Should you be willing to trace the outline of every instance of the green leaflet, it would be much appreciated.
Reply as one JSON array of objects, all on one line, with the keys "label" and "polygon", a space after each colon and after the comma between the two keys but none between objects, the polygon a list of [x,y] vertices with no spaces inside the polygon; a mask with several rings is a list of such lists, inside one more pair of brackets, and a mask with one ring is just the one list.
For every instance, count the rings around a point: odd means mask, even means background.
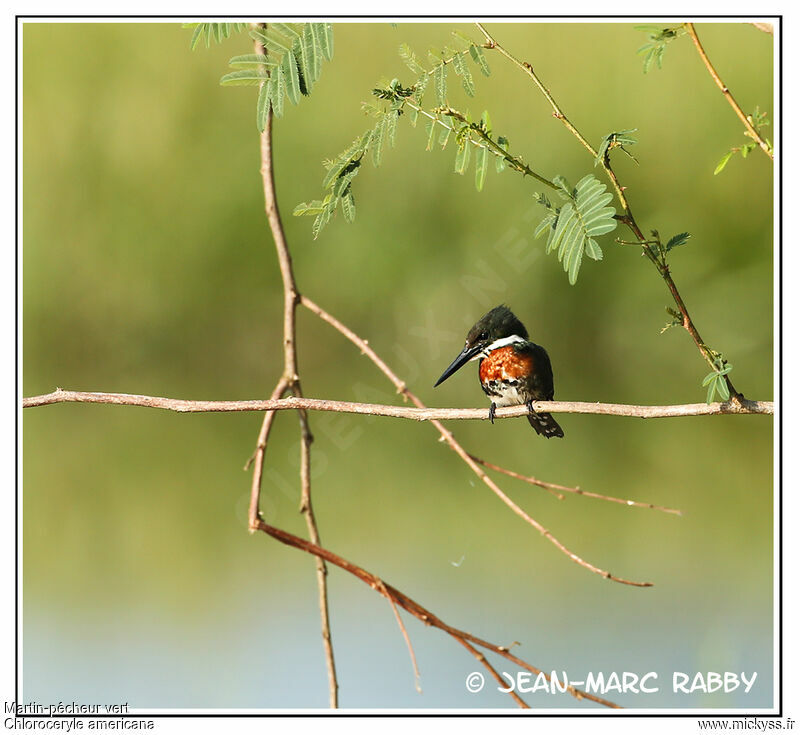
[{"label": "green leaflet", "polygon": [[300,89],[302,95],[306,96],[310,95],[310,90],[309,86],[306,82],[306,75],[303,67],[302,44],[301,39],[296,39],[293,45],[292,52],[297,66]]},{"label": "green leaflet", "polygon": [[462,56],[460,53],[455,53],[452,57],[451,61],[453,69],[457,76],[461,76],[465,73],[466,65]]},{"label": "green leaflet", "polygon": [[265,128],[270,107],[269,93],[270,89],[270,82],[266,82],[260,87],[257,105],[257,126],[259,131],[263,132]]},{"label": "green leaflet", "polygon": [[463,71],[462,84],[466,93],[470,97],[475,97],[475,87],[473,78],[471,73],[468,67],[464,64]]},{"label": "green leaflet", "polygon": [[244,69],[228,73],[220,79],[221,86],[252,86],[260,84],[269,78],[264,68],[254,68],[252,69]]},{"label": "green leaflet", "polygon": [[286,93],[291,103],[295,105],[298,104],[301,95],[298,71],[295,58],[293,53],[288,53],[283,56],[281,64],[285,85]]},{"label": "green leaflet", "polygon": [[667,27],[652,25],[647,26],[634,26],[635,29],[647,33],[649,41],[638,49],[636,53],[644,55],[643,70],[645,74],[649,72],[654,63],[661,69],[664,52],[667,44],[686,31],[680,26],[674,27]]},{"label": "green leaflet", "polygon": [[410,70],[418,77],[425,75],[427,79],[427,71],[419,62],[415,54],[405,42],[399,46],[399,53],[402,59]]},{"label": "green leaflet", "polygon": [[331,23],[316,24],[319,29],[317,36],[319,40],[324,59],[329,61],[332,60],[334,51],[334,44],[333,27]]},{"label": "green leaflet", "polygon": [[275,66],[275,62],[269,56],[262,54],[248,54],[233,57],[228,61],[229,65],[234,67],[269,66]]},{"label": "green leaflet", "polygon": [[320,70],[322,52],[319,43],[317,32],[316,24],[309,23],[304,25],[303,32],[303,36],[302,49],[307,82],[313,83],[318,79]]},{"label": "green leaflet", "polygon": [[469,164],[471,144],[468,139],[465,139],[458,149],[455,161],[455,172],[462,175],[466,172]]},{"label": "green leaflet", "polygon": [[602,260],[603,256],[602,250],[597,242],[592,238],[588,238],[586,242],[585,251],[587,256],[597,261]]},{"label": "green leaflet", "polygon": [[708,386],[706,401],[708,403],[712,403],[716,394],[720,396],[721,400],[726,401],[730,399],[730,392],[725,377],[733,368],[731,364],[726,364],[720,355],[715,360],[715,365],[720,366],[724,365],[721,370],[716,369],[705,376],[702,382],[702,386]]},{"label": "green leaflet", "polygon": [[433,119],[429,119],[426,123],[426,130],[428,134],[428,138],[426,147],[426,151],[432,151],[434,142],[436,130],[436,121]]},{"label": "green leaflet", "polygon": [[714,171],[714,175],[719,174],[726,166],[729,161],[733,155],[734,151],[732,150],[725,153],[718,163]]},{"label": "green leaflet", "polygon": [[484,76],[490,76],[490,70],[482,48],[473,44],[469,49],[470,55]]},{"label": "green leaflet", "polygon": [[286,93],[286,85],[285,78],[282,66],[277,68],[270,82],[274,83],[273,92],[271,96],[271,100],[275,116],[279,118],[283,116],[284,101],[284,97]]},{"label": "green leaflet", "polygon": [[267,88],[267,95],[269,100],[269,104],[273,111],[275,112],[277,84],[276,78],[274,76],[263,86]]},{"label": "green leaflet", "polygon": [[250,31],[251,37],[261,43],[267,50],[275,53],[281,55],[290,51],[290,48],[281,40],[276,39],[274,35],[267,33],[260,29],[254,29]]},{"label": "green leaflet", "polygon": [[387,135],[389,146],[394,147],[396,138],[397,124],[399,116],[399,111],[393,110],[386,114],[387,126]]},{"label": "green leaflet", "polygon": [[315,240],[323,227],[329,222],[331,215],[331,210],[327,207],[325,207],[320,214],[316,217],[312,226],[312,231],[313,237]]},{"label": "green leaflet", "polygon": [[194,29],[192,37],[190,42],[190,46],[191,50],[194,50],[201,37],[203,33],[203,24],[198,24]]},{"label": "green leaflet", "polygon": [[449,124],[445,123],[439,126],[440,130],[438,144],[444,149],[447,145],[449,141],[450,136],[453,131],[453,129]]},{"label": "green leaflet", "polygon": [[436,94],[437,104],[440,108],[446,105],[447,90],[446,79],[446,68],[444,63],[440,62],[435,68],[434,73],[434,85]]},{"label": "green leaflet", "polygon": [[691,235],[687,232],[683,232],[672,237],[666,244],[665,249],[667,252],[674,248],[684,244],[690,239]]},{"label": "green leaflet", "polygon": [[354,221],[356,212],[354,198],[351,191],[348,189],[342,199],[341,204],[344,217],[346,222],[351,223]]},{"label": "green leaflet", "polygon": [[373,163],[376,167],[380,165],[382,158],[382,150],[385,139],[387,124],[387,117],[385,116],[378,121],[373,130],[371,146],[372,152],[372,159]]},{"label": "green leaflet", "polygon": [[322,211],[324,207],[322,200],[314,200],[308,203],[304,202],[296,205],[292,213],[293,216],[316,215]]},{"label": "green leaflet", "polygon": [[476,153],[475,183],[477,191],[482,191],[486,176],[488,165],[488,149],[484,146],[480,146]]}]

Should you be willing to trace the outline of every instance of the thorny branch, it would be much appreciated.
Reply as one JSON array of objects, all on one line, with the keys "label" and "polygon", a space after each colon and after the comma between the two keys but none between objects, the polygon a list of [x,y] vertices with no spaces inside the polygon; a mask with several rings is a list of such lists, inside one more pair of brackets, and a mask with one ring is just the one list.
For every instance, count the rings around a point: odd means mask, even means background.
[{"label": "thorny branch", "polygon": [[[642,252],[656,267],[670,292],[680,312],[681,318],[681,325],[690,335],[707,364],[714,370],[718,370],[713,352],[702,339],[690,316],[687,308],[672,278],[669,267],[664,260],[657,257],[650,247],[646,245],[647,239],[636,222],[625,194],[625,187],[621,186],[607,156],[601,159],[602,165],[616,193],[624,212],[618,219],[629,227],[642,245]],[[561,121],[570,132],[593,157],[597,159],[597,152],[564,113],[549,90],[543,83],[530,63],[521,61],[504,48],[486,29],[481,23],[475,23],[486,39],[483,47],[496,50],[529,76],[553,109],[553,117]],[[733,403],[742,403],[745,399],[735,388],[728,373],[724,377]]]}]

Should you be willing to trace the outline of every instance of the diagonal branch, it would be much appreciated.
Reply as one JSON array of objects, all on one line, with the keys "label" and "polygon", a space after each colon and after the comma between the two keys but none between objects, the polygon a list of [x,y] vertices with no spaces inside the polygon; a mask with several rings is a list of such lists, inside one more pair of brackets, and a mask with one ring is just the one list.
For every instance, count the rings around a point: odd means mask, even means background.
[{"label": "diagonal branch", "polygon": [[774,159],[773,153],[769,145],[754,127],[751,120],[743,111],[736,101],[728,88],[723,82],[711,62],[700,41],[693,23],[683,23],[691,37],[700,57],[710,74],[713,80],[747,130],[747,135],[755,141],[770,159]]},{"label": "diagonal branch", "polygon": [[389,602],[396,619],[399,628],[406,643],[409,653],[415,678],[415,687],[418,693],[422,693],[420,682],[420,674],[414,650],[410,638],[400,615],[395,604],[394,600],[386,588],[385,584],[381,580],[378,586],[379,591],[386,597]]},{"label": "diagonal branch", "polygon": [[[258,520],[258,529],[285,544],[302,550],[319,557],[357,577],[384,596],[388,596],[394,604],[398,605],[425,624],[442,630],[461,642],[466,642],[493,652],[520,667],[550,682],[551,676],[509,652],[509,648],[497,645],[449,625],[421,605],[375,575],[324,548],[315,545],[301,538]],[[611,708],[620,708],[616,704],[569,685],[565,689],[572,696],[580,700],[586,699]],[[488,663],[485,659],[481,662],[488,667]]]}]

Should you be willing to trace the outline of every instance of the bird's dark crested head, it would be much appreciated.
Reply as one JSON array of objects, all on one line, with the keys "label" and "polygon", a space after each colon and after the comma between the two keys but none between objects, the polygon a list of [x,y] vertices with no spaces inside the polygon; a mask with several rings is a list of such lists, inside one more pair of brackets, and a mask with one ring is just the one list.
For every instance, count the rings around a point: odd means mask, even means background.
[{"label": "bird's dark crested head", "polygon": [[496,307],[483,316],[470,330],[465,341],[465,345],[461,352],[444,372],[434,386],[436,387],[469,361],[485,358],[490,352],[503,346],[528,340],[528,334],[525,328],[507,306],[501,305]]},{"label": "bird's dark crested head", "polygon": [[481,343],[489,343],[515,335],[524,340],[528,340],[528,333],[525,327],[506,305],[499,305],[488,312],[472,327],[467,336],[466,345],[475,345]]}]

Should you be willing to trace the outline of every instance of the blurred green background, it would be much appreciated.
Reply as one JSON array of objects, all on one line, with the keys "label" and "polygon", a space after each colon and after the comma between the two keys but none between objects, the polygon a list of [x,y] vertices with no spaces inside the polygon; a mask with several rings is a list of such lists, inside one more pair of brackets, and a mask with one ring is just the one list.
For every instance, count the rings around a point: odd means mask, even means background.
[{"label": "blurred green background", "polygon": [[[655,582],[650,590],[613,584],[577,566],[508,510],[439,442],[432,427],[398,420],[314,414],[314,502],[324,545],[381,576],[449,622],[500,644],[521,643],[514,651],[534,665],[582,680],[588,672],[658,672],[660,693],[607,695],[628,707],[770,707],[773,700],[773,428],[771,416],[705,417],[651,421],[595,416],[560,416],[565,440],[544,442],[521,421],[451,423],[466,449],[517,471],[589,490],[683,509],[682,518],[569,495],[561,502],[539,489],[502,477],[503,489],[575,552],[618,575]],[[245,35],[190,52],[190,32],[176,23],[26,23],[23,28],[23,394],[69,389],[114,391],[196,399],[251,399],[267,395],[281,371],[282,286],[263,210],[253,88],[219,88],[229,57],[253,49]],[[23,691],[25,701],[129,702],[132,707],[326,707],[327,695],[312,558],[245,529],[250,475],[242,472],[261,425],[258,414],[180,415],[148,409],[69,404],[26,410],[23,419],[24,526]],[[294,204],[321,196],[322,163],[372,124],[359,109],[381,77],[412,81],[396,50],[405,41],[420,55],[450,43],[453,28],[481,38],[470,24],[335,24],[335,55],[310,96],[275,124],[277,186],[300,289],[363,336],[430,406],[488,406],[470,367],[434,391],[433,382],[462,346],[467,327],[492,306],[506,301],[552,356],[557,399],[660,404],[704,401],[706,367],[685,331],[662,329],[670,296],[654,269],[634,251],[604,238],[604,262],[586,261],[575,288],[532,232],[543,213],[533,200],[536,184],[510,172],[490,174],[480,195],[469,176],[453,175],[454,150],[425,152],[425,129],[400,121],[397,144],[377,170],[368,163],[354,183],[359,215],[352,226],[338,218],[313,242],[310,219],[290,217]],[[742,126],[716,89],[686,36],[668,46],[663,69],[644,74],[636,50],[647,39],[630,24],[489,23],[499,41],[536,69],[573,122],[595,146],[610,131],[638,127],[637,164],[619,153],[614,160],[641,228],[694,236],[672,256],[672,273],[703,337],[734,364],[733,381],[749,398],[773,398],[773,166],[759,150],[711,175],[724,151],[743,142]],[[478,663],[445,635],[406,619],[421,670],[423,695],[417,694],[404,642],[386,601],[335,567],[329,575],[332,625],[343,707],[512,707],[493,686],[470,696],[463,681]],[[476,116],[488,108],[495,128],[536,171],[576,181],[594,165],[524,74],[490,52],[491,78],[476,74],[477,98],[468,100],[454,78],[449,101]],[[302,309],[298,323],[300,367],[307,396],[398,402],[386,380],[336,332]],[[773,110],[773,38],[746,24],[700,24],[697,30],[720,73],[746,111]],[[305,536],[298,509],[296,416],[279,414],[268,449],[264,508],[268,522]],[[752,692],[672,694],[671,672],[758,672]],[[536,707],[593,708],[568,696],[528,696]]]}]

